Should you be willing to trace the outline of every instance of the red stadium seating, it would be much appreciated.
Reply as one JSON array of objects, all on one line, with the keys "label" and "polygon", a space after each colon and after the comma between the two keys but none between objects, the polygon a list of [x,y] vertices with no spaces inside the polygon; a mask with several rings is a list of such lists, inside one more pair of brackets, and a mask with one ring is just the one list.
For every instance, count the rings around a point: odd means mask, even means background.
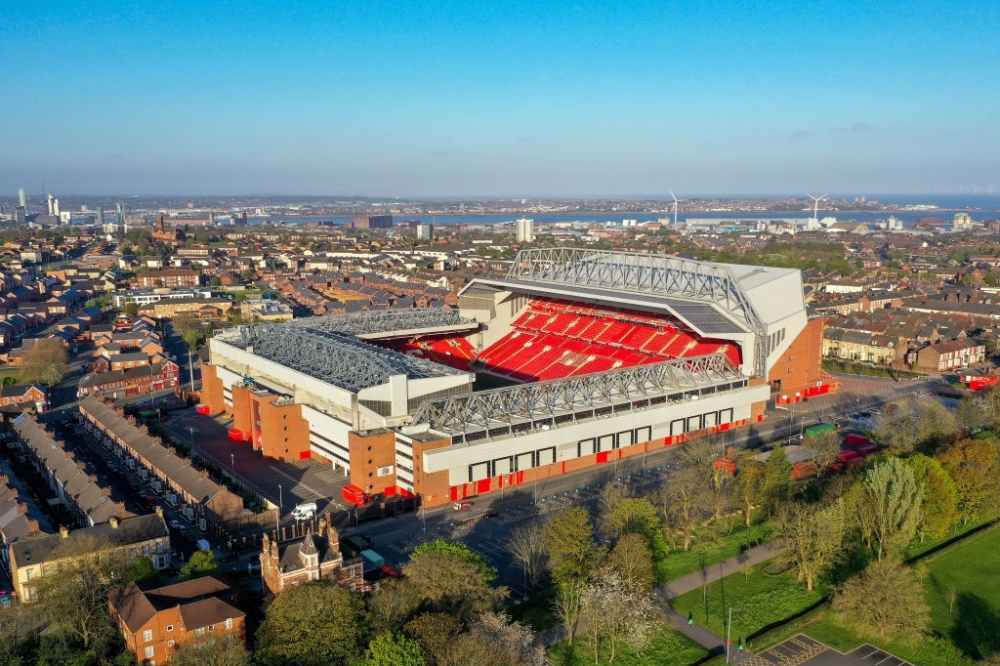
[{"label": "red stadium seating", "polygon": [[[656,315],[622,309],[591,306],[549,299],[536,298],[530,301],[527,308],[512,322],[512,330],[480,353],[476,361],[484,369],[516,379],[528,381],[546,380],[656,362],[667,359],[723,353],[732,364],[739,365],[742,359],[738,344],[727,340],[704,339],[685,329],[682,323],[666,315]],[[467,363],[472,360],[471,347],[446,338],[434,342],[430,351]]]}]

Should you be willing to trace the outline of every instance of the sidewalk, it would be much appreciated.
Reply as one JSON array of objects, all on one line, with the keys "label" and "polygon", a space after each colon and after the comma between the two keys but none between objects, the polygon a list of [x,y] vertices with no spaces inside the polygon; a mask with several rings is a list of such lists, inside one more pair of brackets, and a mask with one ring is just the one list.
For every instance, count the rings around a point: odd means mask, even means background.
[{"label": "sidewalk", "polygon": [[766,543],[750,548],[745,552],[723,561],[710,565],[703,569],[682,576],[660,587],[656,593],[663,595],[668,599],[674,598],[730,575],[773,558],[778,554],[780,548],[770,543]]},{"label": "sidewalk", "polygon": [[[662,609],[671,627],[700,645],[714,655],[725,653],[725,644],[723,639],[705,627],[695,624],[689,624],[687,618],[673,610],[669,605],[671,599],[733,574],[771,559],[779,552],[778,546],[768,543],[754,547],[741,554],[674,580],[656,589],[656,597],[661,603]],[[742,659],[749,655],[743,654]]]}]

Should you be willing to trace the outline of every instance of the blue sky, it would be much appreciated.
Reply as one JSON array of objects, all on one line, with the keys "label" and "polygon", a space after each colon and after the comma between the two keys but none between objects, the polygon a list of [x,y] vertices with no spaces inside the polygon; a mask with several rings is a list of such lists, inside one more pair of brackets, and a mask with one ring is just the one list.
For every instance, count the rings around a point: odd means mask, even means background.
[{"label": "blue sky", "polygon": [[471,195],[618,195],[667,192],[701,193],[868,192],[951,192],[1000,186],[1000,3],[643,2],[382,2],[376,1],[116,2],[8,2],[0,12],[0,147],[0,191],[51,189],[67,193]]}]

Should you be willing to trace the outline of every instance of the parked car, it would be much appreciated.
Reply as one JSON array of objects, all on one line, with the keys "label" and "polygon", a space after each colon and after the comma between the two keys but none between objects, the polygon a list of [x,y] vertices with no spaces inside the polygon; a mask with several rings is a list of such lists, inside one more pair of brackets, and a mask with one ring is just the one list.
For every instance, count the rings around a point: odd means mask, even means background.
[{"label": "parked car", "polygon": [[452,507],[453,511],[464,511],[469,510],[472,506],[472,502],[465,501],[463,502],[458,502],[454,503]]}]

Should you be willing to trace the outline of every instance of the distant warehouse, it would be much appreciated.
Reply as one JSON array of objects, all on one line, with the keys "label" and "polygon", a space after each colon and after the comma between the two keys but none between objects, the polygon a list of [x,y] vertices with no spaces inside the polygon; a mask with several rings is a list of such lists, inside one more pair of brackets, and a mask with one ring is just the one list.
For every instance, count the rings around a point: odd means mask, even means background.
[{"label": "distant warehouse", "polygon": [[234,433],[267,456],[288,460],[318,456],[347,471],[350,481],[346,496],[359,502],[372,495],[415,494],[432,506],[612,461],[760,420],[769,401],[793,401],[832,390],[820,367],[823,319],[807,320],[798,270],[689,261],[673,257],[576,249],[522,250],[503,279],[475,279],[459,293],[459,309],[401,309],[246,326],[227,330],[210,339],[210,363],[203,367],[202,403],[210,413],[231,413]]}]

